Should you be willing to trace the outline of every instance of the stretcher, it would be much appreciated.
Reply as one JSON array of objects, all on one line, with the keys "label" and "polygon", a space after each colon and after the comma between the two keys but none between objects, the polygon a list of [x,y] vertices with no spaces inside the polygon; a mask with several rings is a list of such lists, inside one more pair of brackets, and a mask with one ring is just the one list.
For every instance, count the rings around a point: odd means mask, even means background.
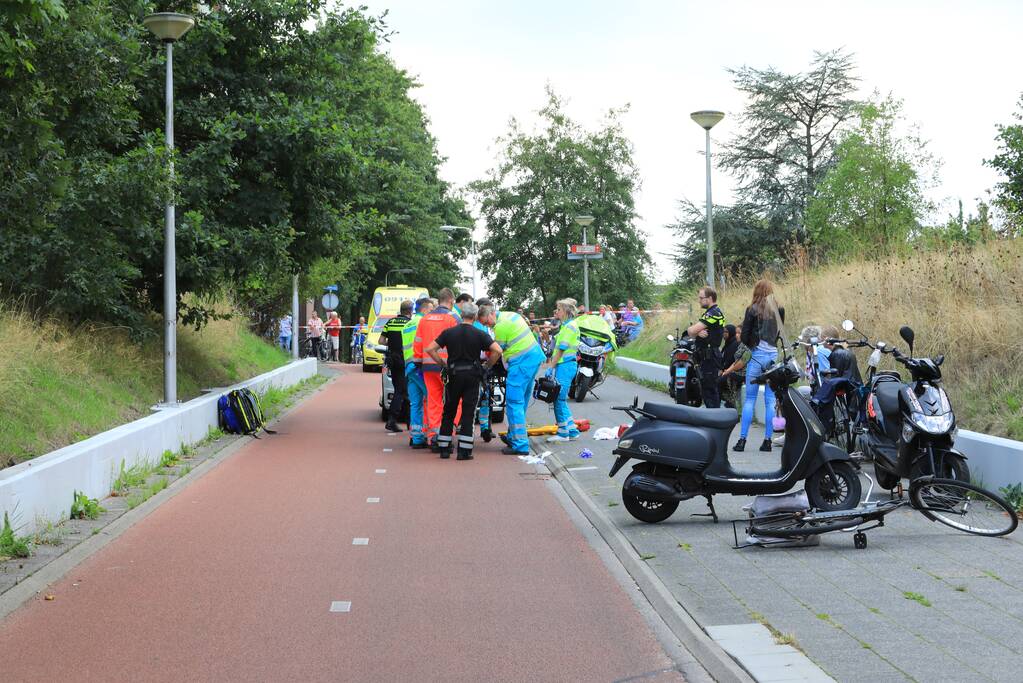
[{"label": "stretcher", "polygon": [[[545,425],[527,428],[527,435],[532,436],[555,435],[558,428],[556,424]],[[590,428],[590,420],[582,418],[575,421],[577,429],[581,432],[587,432]],[[507,435],[507,431],[498,432],[502,435]]]}]

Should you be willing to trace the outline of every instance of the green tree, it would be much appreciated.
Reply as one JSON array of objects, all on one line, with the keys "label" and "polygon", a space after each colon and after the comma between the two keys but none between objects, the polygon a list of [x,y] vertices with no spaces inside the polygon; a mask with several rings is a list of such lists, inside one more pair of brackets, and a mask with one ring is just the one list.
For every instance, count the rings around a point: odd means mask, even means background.
[{"label": "green tree", "polygon": [[562,100],[548,88],[548,101],[540,111],[540,130],[528,134],[513,119],[496,166],[486,178],[470,185],[489,231],[480,251],[480,269],[493,274],[489,294],[507,305],[535,304],[548,311],[559,297],[572,296],[582,301],[583,283],[581,263],[566,261],[566,245],[581,242],[581,230],[573,218],[586,213],[596,218],[588,230],[588,241],[600,244],[605,258],[590,263],[590,303],[631,298],[643,303],[649,298],[649,258],[641,235],[635,226],[634,193],[640,186],[631,143],[624,135],[619,120],[620,111],[611,110],[600,128],[588,132],[565,114]]},{"label": "green tree", "polygon": [[755,206],[766,217],[771,230],[784,230],[805,245],[807,236],[803,228],[805,210],[819,183],[834,162],[834,148],[843,125],[855,114],[853,94],[857,84],[852,55],[836,50],[816,53],[807,73],[787,74],[773,68],[763,70],[746,67],[730,70],[736,87],[747,99],[747,105],[738,118],[739,131],[719,155],[719,165],[737,176],[739,181],[738,194],[741,204]]},{"label": "green tree", "polygon": [[1008,231],[1015,236],[1023,234],[1023,94],[1019,101],[1019,110],[1013,113],[1013,118],[1019,123],[997,126],[998,134],[996,138],[999,144],[998,153],[994,158],[984,161],[987,165],[998,170],[1005,178],[996,185],[997,198],[996,203],[1006,214]]},{"label": "green tree", "polygon": [[898,132],[901,121],[901,102],[890,96],[857,107],[858,120],[855,127],[843,133],[835,151],[835,163],[820,183],[807,211],[806,224],[812,240],[822,251],[839,256],[851,253],[867,253],[876,248],[890,249],[906,244],[908,239],[919,231],[923,218],[934,207],[924,194],[924,189],[935,181],[937,166],[928,152],[926,143],[913,129],[901,136]]}]

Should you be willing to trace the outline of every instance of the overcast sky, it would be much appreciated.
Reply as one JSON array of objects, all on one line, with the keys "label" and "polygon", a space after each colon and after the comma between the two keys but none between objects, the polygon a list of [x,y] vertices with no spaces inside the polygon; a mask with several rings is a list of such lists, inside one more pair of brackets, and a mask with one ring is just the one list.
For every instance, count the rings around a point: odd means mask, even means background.
[{"label": "overcast sky", "polygon": [[[424,106],[445,161],[441,176],[458,187],[483,176],[495,161],[495,139],[507,131],[510,116],[532,125],[547,82],[568,101],[568,113],[589,128],[598,124],[607,108],[631,105],[623,126],[633,144],[643,186],[637,198],[638,227],[648,235],[660,282],[672,278],[667,253],[673,249],[673,234],[663,226],[673,221],[680,198],[704,201],[703,132],[688,116],[698,109],[721,109],[727,116],[712,132],[717,141],[732,137],[734,117],[744,106],[725,69],[745,65],[793,72],[806,70],[815,51],[843,47],[854,53],[863,96],[876,89],[903,98],[907,119],[918,124],[931,152],[943,161],[940,185],[931,191],[943,218],[961,197],[968,212],[998,179],[981,161],[994,155],[996,123],[1009,123],[1023,88],[1023,2],[1016,0],[847,2],[787,2],[583,1],[363,0],[373,14],[389,9],[388,23],[397,33],[386,48],[396,62],[422,83],[414,95]],[[713,180],[715,203],[732,201],[733,179],[715,169]]]}]

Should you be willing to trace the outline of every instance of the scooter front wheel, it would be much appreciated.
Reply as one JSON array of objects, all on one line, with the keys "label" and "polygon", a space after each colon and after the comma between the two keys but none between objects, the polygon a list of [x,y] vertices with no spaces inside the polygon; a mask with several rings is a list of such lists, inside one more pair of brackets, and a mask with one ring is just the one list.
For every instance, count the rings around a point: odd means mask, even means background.
[{"label": "scooter front wheel", "polygon": [[850,463],[842,461],[831,461],[830,466],[830,472],[828,466],[822,466],[806,480],[805,487],[811,507],[818,510],[825,511],[847,510],[858,507],[862,493],[862,488],[860,480],[855,470]]},{"label": "scooter front wheel", "polygon": [[670,517],[677,509],[680,501],[659,501],[644,499],[623,492],[622,497],[625,507],[632,516],[641,521],[648,523],[658,523]]}]

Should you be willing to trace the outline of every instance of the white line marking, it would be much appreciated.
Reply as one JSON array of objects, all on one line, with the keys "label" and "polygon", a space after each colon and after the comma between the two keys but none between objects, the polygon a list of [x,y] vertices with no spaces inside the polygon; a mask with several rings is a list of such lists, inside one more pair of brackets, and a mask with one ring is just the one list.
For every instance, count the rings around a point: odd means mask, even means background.
[{"label": "white line marking", "polygon": [[346,613],[351,611],[351,601],[331,601],[330,612]]},{"label": "white line marking", "polygon": [[385,469],[377,469],[376,468],[375,473],[380,474],[384,474],[388,471]]},{"label": "white line marking", "polygon": [[353,545],[368,545],[370,539],[366,538],[353,538],[352,546]]},{"label": "white line marking", "polygon": [[575,471],[596,470],[600,468],[594,466],[581,466],[579,467],[566,467],[567,470],[571,471]]},{"label": "white line marking", "polygon": [[378,497],[370,497],[365,501],[368,503],[378,503],[380,502],[380,498]]},{"label": "white line marking", "polygon": [[393,452],[393,449],[389,448],[385,448],[384,447],[383,452]]}]

